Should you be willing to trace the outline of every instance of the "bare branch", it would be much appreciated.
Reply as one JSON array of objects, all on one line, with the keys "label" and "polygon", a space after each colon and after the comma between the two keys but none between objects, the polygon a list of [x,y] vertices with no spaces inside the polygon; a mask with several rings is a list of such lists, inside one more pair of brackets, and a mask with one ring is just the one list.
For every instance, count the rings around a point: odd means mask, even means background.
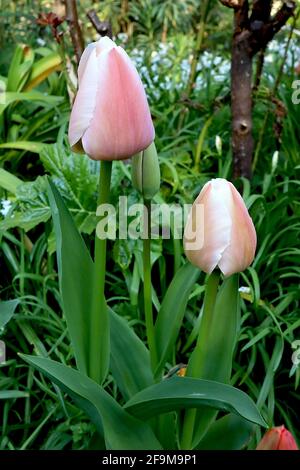
[{"label": "bare branch", "polygon": [[84,42],[82,32],[79,24],[76,4],[76,0],[65,0],[66,18],[69,26],[69,30],[71,37],[72,42],[76,55],[77,63],[79,63],[80,58],[84,49]]},{"label": "bare branch", "polygon": [[250,23],[254,22],[255,21],[261,21],[265,23],[265,22],[269,21],[272,7],[272,0],[253,0],[252,13],[250,19]]},{"label": "bare branch", "polygon": [[220,1],[224,6],[235,9],[239,9],[241,7],[244,0],[220,0]]},{"label": "bare branch", "polygon": [[249,11],[249,4],[248,0],[244,0],[240,2],[240,4],[239,8],[235,9],[234,16],[234,21],[235,29],[234,36],[238,35],[246,30],[248,30],[249,26],[249,19],[248,15]]},{"label": "bare branch", "polygon": [[[251,47],[253,55],[261,49],[265,47],[273,38],[276,34],[286,23],[293,15],[297,4],[293,1],[286,1],[281,8],[276,14],[269,22],[255,26],[255,22],[251,24],[251,28],[253,33],[253,41]],[[261,26],[257,28],[256,26]]]},{"label": "bare branch", "polygon": [[111,23],[108,21],[100,21],[95,10],[93,9],[87,13],[87,16],[91,22],[95,29],[102,37],[105,36],[112,38],[112,30]]}]

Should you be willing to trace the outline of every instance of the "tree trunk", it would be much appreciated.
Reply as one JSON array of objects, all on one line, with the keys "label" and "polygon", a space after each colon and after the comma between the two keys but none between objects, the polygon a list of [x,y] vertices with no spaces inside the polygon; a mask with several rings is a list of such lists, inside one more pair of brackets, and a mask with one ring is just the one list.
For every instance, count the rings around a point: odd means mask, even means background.
[{"label": "tree trunk", "polygon": [[232,50],[231,77],[231,99],[232,121],[232,145],[234,169],[234,177],[242,176],[251,178],[251,165],[254,143],[252,133],[252,58],[250,53],[248,40],[249,36],[246,30],[234,36]]},{"label": "tree trunk", "polygon": [[[232,145],[234,172],[235,177],[243,176],[249,178],[251,177],[252,158],[254,147],[254,142],[252,134],[252,64],[254,56],[260,51],[264,51],[268,44],[294,13],[296,6],[294,1],[285,0],[276,15],[271,18],[272,0],[253,0],[251,4],[252,8],[250,13],[250,2],[246,0],[219,0],[222,4],[234,10],[234,25],[231,68],[231,99],[232,121]],[[258,86],[261,72],[259,70],[257,86]]]}]

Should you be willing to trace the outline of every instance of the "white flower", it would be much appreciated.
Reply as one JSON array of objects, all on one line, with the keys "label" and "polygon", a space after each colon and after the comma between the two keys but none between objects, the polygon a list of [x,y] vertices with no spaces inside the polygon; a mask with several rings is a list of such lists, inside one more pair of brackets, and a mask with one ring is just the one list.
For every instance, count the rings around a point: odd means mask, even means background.
[{"label": "white flower", "polygon": [[1,206],[0,213],[5,217],[8,213],[10,209],[12,204],[10,200],[3,200],[5,199],[1,200]]}]

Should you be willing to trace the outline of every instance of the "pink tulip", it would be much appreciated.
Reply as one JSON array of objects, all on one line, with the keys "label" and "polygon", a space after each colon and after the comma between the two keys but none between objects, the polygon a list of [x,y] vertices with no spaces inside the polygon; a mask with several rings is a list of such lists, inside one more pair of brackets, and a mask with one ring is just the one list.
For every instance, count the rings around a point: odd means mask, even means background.
[{"label": "pink tulip", "polygon": [[282,426],[272,428],[268,430],[258,445],[256,450],[298,450],[297,445],[291,433],[282,425]]},{"label": "pink tulip", "polygon": [[91,43],[85,50],[80,61],[78,72],[79,87],[71,114],[69,128],[69,141],[73,150],[86,153],[94,160],[116,160],[128,158],[148,147],[154,139],[154,129],[145,92],[137,70],[124,50],[107,37],[103,37],[97,42]]},{"label": "pink tulip", "polygon": [[207,273],[211,273],[218,266],[225,276],[245,270],[252,262],[255,254],[256,244],[256,234],[254,226],[243,200],[239,193],[231,183],[224,179],[217,178],[210,181],[205,185],[192,206],[185,229],[184,238],[185,251],[186,255],[191,262]]}]

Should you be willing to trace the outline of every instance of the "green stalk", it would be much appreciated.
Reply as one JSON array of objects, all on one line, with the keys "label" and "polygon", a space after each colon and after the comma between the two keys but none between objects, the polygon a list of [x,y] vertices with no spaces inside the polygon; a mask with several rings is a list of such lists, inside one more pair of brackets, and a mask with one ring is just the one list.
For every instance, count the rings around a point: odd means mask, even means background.
[{"label": "green stalk", "polygon": [[157,355],[156,350],[153,319],[152,300],[151,268],[151,200],[144,200],[145,205],[147,213],[147,227],[146,236],[143,240],[143,259],[144,281],[144,307],[147,339],[150,352],[151,363],[152,369],[154,372],[157,362]]},{"label": "green stalk", "polygon": [[[205,292],[203,312],[198,336],[196,346],[189,364],[186,375],[190,377],[199,377],[199,371],[202,365],[203,351],[205,347],[205,343],[209,335],[210,326],[217,295],[220,276],[220,272],[213,272],[208,278]],[[190,450],[192,445],[195,421],[197,410],[195,409],[190,409],[185,412],[183,427],[181,448],[185,450]]]},{"label": "green stalk", "polygon": [[[99,384],[104,380],[107,370],[109,358],[109,321],[108,312],[105,299],[105,284],[106,262],[106,252],[107,240],[98,238],[96,233],[95,238],[94,282],[93,297],[90,326],[90,339],[89,376]],[[102,161],[101,165],[99,181],[99,187],[97,207],[101,205],[109,202],[112,161]]]}]

